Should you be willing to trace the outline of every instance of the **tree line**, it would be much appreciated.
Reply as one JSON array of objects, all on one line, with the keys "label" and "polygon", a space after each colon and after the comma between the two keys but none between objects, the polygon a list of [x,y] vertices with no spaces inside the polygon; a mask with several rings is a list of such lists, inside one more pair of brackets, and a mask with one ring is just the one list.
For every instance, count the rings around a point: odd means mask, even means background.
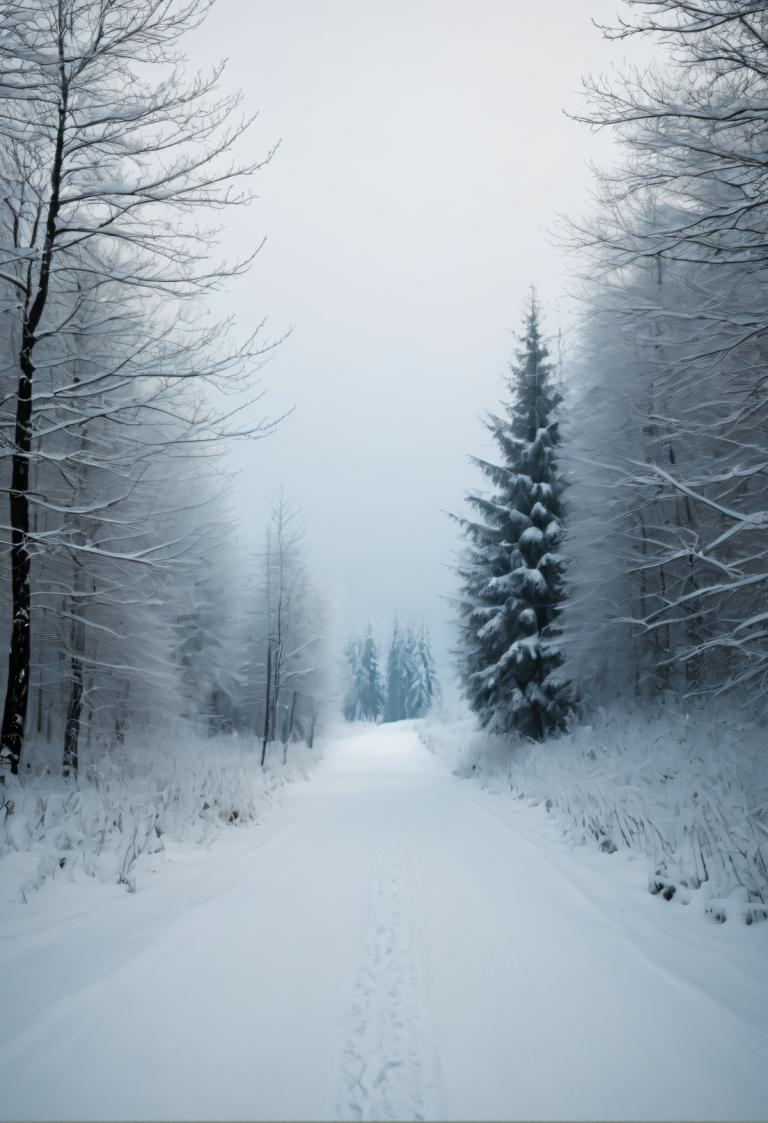
[{"label": "tree line", "polygon": [[565,234],[582,277],[582,314],[563,389],[546,352],[536,298],[529,303],[501,414],[487,420],[498,453],[493,462],[475,461],[489,488],[469,497],[471,515],[459,516],[467,541],[459,567],[460,671],[469,702],[487,728],[540,739],[563,728],[570,714],[615,698],[673,701],[726,694],[755,703],[768,671],[768,618],[764,606],[768,576],[768,397],[765,373],[768,356],[768,183],[763,139],[768,119],[768,5],[737,0],[636,0],[619,26],[603,29],[614,40],[640,36],[656,39],[666,66],[586,82],[587,107],[577,117],[593,128],[612,129],[624,155],[597,179],[597,207],[590,217],[572,221]]},{"label": "tree line", "polygon": [[281,506],[272,516],[265,559],[249,559],[237,545],[227,499],[230,481],[221,456],[231,440],[263,438],[274,429],[276,418],[253,419],[262,393],[258,368],[280,340],[268,339],[259,320],[237,338],[229,318],[216,322],[206,315],[205,299],[245,275],[255,254],[231,264],[216,260],[219,218],[254,198],[254,176],[272,155],[240,157],[254,148],[253,117],[223,84],[223,66],[191,74],[183,56],[183,39],[200,25],[210,8],[209,0],[7,0],[0,13],[0,454],[3,460],[1,586],[5,696],[0,737],[0,773],[18,773],[31,736],[60,745],[64,775],[77,773],[83,741],[119,745],[130,731],[152,730],[181,712],[207,730],[250,729],[269,739],[309,736],[320,702],[312,695],[322,617]]},{"label": "tree line", "polygon": [[395,620],[384,672],[382,673],[378,648],[371,624],[361,637],[351,639],[346,648],[346,686],[343,703],[343,714],[347,721],[390,722],[423,717],[428,713],[439,693],[439,688],[429,631],[425,624],[418,630],[411,625],[404,631]]}]

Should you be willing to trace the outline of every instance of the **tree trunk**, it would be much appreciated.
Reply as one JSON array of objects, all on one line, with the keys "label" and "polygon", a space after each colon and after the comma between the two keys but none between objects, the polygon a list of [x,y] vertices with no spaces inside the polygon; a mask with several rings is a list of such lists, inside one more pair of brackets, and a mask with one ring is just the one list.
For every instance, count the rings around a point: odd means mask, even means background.
[{"label": "tree trunk", "polygon": [[18,382],[15,433],[15,449],[12,459],[11,483],[9,508],[11,528],[11,583],[12,625],[8,664],[7,686],[0,739],[0,769],[10,769],[11,774],[18,774],[23,744],[28,704],[30,661],[30,610],[31,604],[29,534],[29,465],[31,446],[32,388],[33,366],[30,355],[33,342],[26,331],[21,354],[21,374]]},{"label": "tree trunk", "polygon": [[81,565],[76,556],[74,560],[73,592],[70,602],[71,620],[70,685],[70,695],[64,737],[62,769],[65,778],[78,773],[79,761],[79,739],[81,727],[83,690],[83,667],[82,658],[85,646],[84,624],[81,616],[84,607],[81,596],[83,585]]},{"label": "tree trunk", "polygon": [[267,654],[266,679],[265,710],[264,725],[261,760],[261,767],[264,768],[270,723],[270,696],[272,672],[272,648],[269,644]]},{"label": "tree trunk", "polygon": [[281,683],[282,657],[283,648],[281,641],[277,646],[273,662],[271,715],[269,724],[270,740],[277,740],[277,728],[279,699]]},{"label": "tree trunk", "polygon": [[81,726],[83,687],[82,663],[77,656],[73,655],[71,662],[71,689],[65,730],[63,760],[63,774],[66,779],[72,775],[77,776],[79,764],[79,738]]},{"label": "tree trunk", "polygon": [[284,741],[283,763],[286,764],[287,760],[287,748],[293,732],[294,726],[297,697],[297,691],[293,691],[291,704]]},{"label": "tree trunk", "polygon": [[35,369],[32,358],[40,322],[47,303],[55,239],[57,235],[56,221],[59,215],[65,129],[68,109],[68,80],[66,76],[62,3],[58,0],[57,17],[57,35],[60,93],[57,128],[46,215],[45,234],[35,295],[27,281],[19,360],[20,375],[17,388],[15,425],[9,507],[11,531],[11,587],[12,623],[8,665],[8,678],[0,738],[0,771],[9,768],[12,774],[18,774],[23,745],[28,705],[30,661],[30,613],[31,607],[29,529],[29,476],[32,435],[32,382]]}]

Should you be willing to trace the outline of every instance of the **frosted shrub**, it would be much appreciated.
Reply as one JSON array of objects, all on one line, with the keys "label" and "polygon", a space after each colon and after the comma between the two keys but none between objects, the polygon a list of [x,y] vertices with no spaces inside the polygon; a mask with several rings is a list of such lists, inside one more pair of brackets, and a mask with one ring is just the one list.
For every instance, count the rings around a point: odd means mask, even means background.
[{"label": "frosted shrub", "polygon": [[162,756],[148,746],[134,745],[118,753],[103,753],[84,765],[77,783],[63,782],[40,756],[29,772],[6,787],[0,809],[0,862],[14,852],[26,851],[38,859],[31,875],[19,885],[23,896],[51,877],[82,875],[104,881],[116,881],[134,890],[138,858],[164,850],[164,838],[206,846],[223,827],[257,822],[289,781],[304,777],[314,754],[303,745],[291,744],[285,765],[282,745],[269,747],[266,770],[260,767],[260,746],[230,738],[206,739],[187,734],[163,746]]},{"label": "frosted shrub", "polygon": [[561,820],[571,840],[595,844],[610,853],[625,847],[648,858],[649,891],[687,904],[697,890],[705,896],[707,912],[719,922],[738,915],[748,923],[768,917],[768,767],[762,731],[751,725],[741,725],[733,713],[718,715],[704,709],[692,715],[654,716],[601,711],[591,721],[559,739],[537,744],[517,743],[480,733],[468,718],[454,725],[426,724],[421,733],[427,745],[460,775],[477,777],[484,786],[508,789],[534,804],[543,803],[547,811]]}]

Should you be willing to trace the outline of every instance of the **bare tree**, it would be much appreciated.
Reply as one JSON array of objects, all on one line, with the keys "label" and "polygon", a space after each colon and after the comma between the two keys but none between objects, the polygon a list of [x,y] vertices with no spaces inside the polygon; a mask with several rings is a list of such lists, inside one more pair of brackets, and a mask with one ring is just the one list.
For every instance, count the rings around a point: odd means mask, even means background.
[{"label": "bare tree", "polygon": [[[40,539],[33,539],[31,471],[62,433],[78,433],[96,417],[126,420],[127,405],[98,407],[101,391],[148,377],[150,358],[159,364],[152,376],[159,396],[169,380],[195,379],[224,386],[246,375],[253,361],[269,347],[252,338],[234,352],[226,345],[223,325],[196,333],[178,310],[180,304],[245,271],[250,260],[220,267],[209,262],[217,231],[200,223],[197,214],[250,201],[248,179],[264,161],[237,163],[231,154],[253,121],[239,116],[240,95],[220,93],[221,66],[208,75],[185,76],[177,46],[182,36],[200,24],[211,4],[202,0],[8,0],[0,24],[0,217],[4,233],[0,259],[0,309],[5,332],[15,355],[15,384],[6,400],[11,425],[3,435],[10,462],[9,496],[11,628],[7,689],[0,742],[0,765],[16,773],[21,759],[29,695],[32,605],[31,565]],[[100,357],[107,367],[55,386],[55,375],[64,371],[61,343],[85,315],[106,352],[113,351],[117,331],[122,333],[117,357]],[[152,322],[146,348],[109,313],[94,312],[106,291],[107,305],[152,297],[154,315],[134,314],[134,321]],[[191,418],[195,441],[220,439],[228,429],[225,417]],[[141,387],[142,409],[162,412],[168,406]],[[91,551],[68,526],[68,547],[72,557]],[[51,411],[77,405],[70,417],[51,422]],[[148,564],[156,545],[131,556]],[[37,388],[43,369],[52,378],[43,394]],[[71,635],[73,649],[82,645],[77,625]]]},{"label": "bare tree", "polygon": [[243,697],[241,708],[245,723],[262,735],[261,759],[264,764],[269,743],[281,740],[285,748],[292,738],[306,740],[313,736],[318,714],[326,707],[328,700],[327,608],[309,576],[307,565],[307,546],[297,511],[281,493],[271,510],[265,534],[265,549],[258,560],[260,570],[245,640],[246,658],[241,676]]},{"label": "bare tree", "polygon": [[[590,388],[573,414],[572,546],[581,563],[573,566],[571,629],[574,653],[582,652],[598,618],[632,629],[645,685],[691,692],[739,686],[768,674],[768,643],[762,604],[768,584],[768,492],[765,451],[768,422],[765,365],[768,354],[768,181],[763,139],[768,119],[768,6],[737,0],[638,0],[630,3],[631,19],[606,32],[612,37],[654,34],[669,48],[667,68],[628,73],[622,82],[588,81],[589,109],[581,117],[595,127],[616,129],[626,154],[615,170],[601,174],[597,219],[575,224],[573,242],[586,255],[594,282],[588,283],[583,379]],[[608,502],[592,521],[592,546],[586,510],[602,490]],[[596,520],[611,528],[596,541]]]}]

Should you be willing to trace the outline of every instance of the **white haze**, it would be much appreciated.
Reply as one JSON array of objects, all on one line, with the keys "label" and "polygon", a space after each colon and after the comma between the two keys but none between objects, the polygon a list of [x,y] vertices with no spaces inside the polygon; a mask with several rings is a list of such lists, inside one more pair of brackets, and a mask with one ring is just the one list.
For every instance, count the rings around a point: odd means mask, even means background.
[{"label": "white haze", "polygon": [[233,456],[240,475],[235,494],[245,537],[258,541],[269,501],[281,488],[302,508],[315,568],[339,608],[342,633],[364,626],[369,618],[386,635],[394,610],[432,625],[441,662],[449,645],[456,531],[444,511],[460,509],[463,492],[477,483],[467,455],[488,450],[479,415],[497,404],[508,357],[529,285],[538,284],[551,332],[568,319],[562,260],[548,233],[560,213],[587,205],[591,159],[606,159],[609,142],[566,118],[562,108],[579,109],[581,76],[624,62],[626,48],[606,42],[590,19],[612,21],[616,4],[563,0],[535,6],[507,0],[248,0],[220,0],[204,28],[191,42],[190,59],[199,66],[227,57],[227,84],[244,88],[247,109],[261,112],[250,142],[265,153],[279,139],[282,147],[259,179],[260,201],[228,217],[224,248],[232,257],[268,238],[255,266],[214,308],[234,313],[242,333],[266,315],[270,335],[294,329],[267,369],[267,407],[272,414],[297,406],[269,442],[240,445]]}]

